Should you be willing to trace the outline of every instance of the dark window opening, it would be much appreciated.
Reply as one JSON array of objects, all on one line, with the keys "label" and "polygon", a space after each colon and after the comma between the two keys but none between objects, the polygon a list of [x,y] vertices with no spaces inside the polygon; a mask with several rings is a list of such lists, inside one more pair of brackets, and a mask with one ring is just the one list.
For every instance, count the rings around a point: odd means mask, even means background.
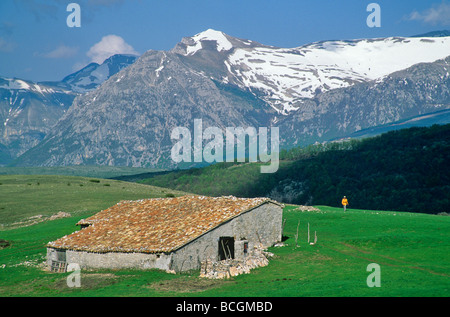
[{"label": "dark window opening", "polygon": [[234,259],[234,238],[232,237],[220,237],[219,240],[219,261],[229,259]]},{"label": "dark window opening", "polygon": [[248,242],[244,242],[244,251],[243,249],[244,254],[247,254],[248,252]]},{"label": "dark window opening", "polygon": [[66,262],[66,250],[57,250],[56,253],[56,260],[60,262]]}]

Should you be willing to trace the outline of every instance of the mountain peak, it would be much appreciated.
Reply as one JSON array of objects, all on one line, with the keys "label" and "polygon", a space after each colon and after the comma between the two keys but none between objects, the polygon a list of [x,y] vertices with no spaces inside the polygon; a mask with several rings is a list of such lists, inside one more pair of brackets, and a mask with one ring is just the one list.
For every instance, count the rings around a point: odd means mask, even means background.
[{"label": "mountain peak", "polygon": [[201,50],[215,51],[219,53],[228,52],[232,52],[233,49],[244,48],[250,49],[256,47],[273,47],[271,46],[266,46],[254,41],[234,37],[224,33],[224,32],[212,29],[208,29],[190,37],[184,37],[181,42],[176,45],[172,50],[172,52],[186,56],[190,56],[194,55]]},{"label": "mountain peak", "polygon": [[199,37],[203,39],[212,40],[216,40],[226,35],[226,34],[221,31],[215,30],[210,28],[197,34],[192,37],[193,38]]},{"label": "mountain peak", "polygon": [[95,63],[91,63],[76,72],[65,77],[62,81],[63,86],[77,93],[84,93],[93,90],[106,80],[118,72],[122,69],[135,62],[138,57],[137,55],[127,54],[115,54],[106,59],[102,64]]},{"label": "mountain peak", "polygon": [[216,42],[216,48],[218,52],[231,50],[233,47],[232,43],[229,40],[227,35],[220,31],[218,31],[211,29],[207,30],[197,34],[192,37],[183,39],[182,43],[186,44],[186,55],[194,55],[198,51],[204,47],[202,43],[208,41]]}]

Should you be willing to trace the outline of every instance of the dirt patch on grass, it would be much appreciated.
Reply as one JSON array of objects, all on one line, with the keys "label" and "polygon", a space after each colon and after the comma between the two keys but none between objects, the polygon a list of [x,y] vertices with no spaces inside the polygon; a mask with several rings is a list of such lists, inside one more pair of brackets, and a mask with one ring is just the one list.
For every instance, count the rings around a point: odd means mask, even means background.
[{"label": "dirt patch on grass", "polygon": [[46,221],[51,221],[63,218],[71,217],[72,215],[69,213],[60,211],[57,213],[49,216],[38,214],[40,215],[36,215],[26,218],[25,220],[6,225],[2,225],[2,228],[5,227],[8,229],[14,229],[31,226]]},{"label": "dirt patch on grass", "polygon": [[160,281],[152,283],[147,285],[147,287],[154,289],[158,291],[168,292],[191,293],[196,292],[200,292],[223,286],[232,283],[236,283],[233,281],[217,280],[213,280],[204,278],[192,277],[181,277],[168,280]]},{"label": "dirt patch on grass", "polygon": [[2,249],[10,246],[12,244],[8,241],[3,239],[0,239],[0,249]]},{"label": "dirt patch on grass", "polygon": [[[119,280],[119,278],[113,274],[109,274],[95,273],[90,274],[82,273],[80,277],[80,281],[81,289],[96,289],[111,285],[117,283]],[[69,275],[63,277],[54,283],[53,288],[60,290],[71,290],[67,283],[67,279]]]}]

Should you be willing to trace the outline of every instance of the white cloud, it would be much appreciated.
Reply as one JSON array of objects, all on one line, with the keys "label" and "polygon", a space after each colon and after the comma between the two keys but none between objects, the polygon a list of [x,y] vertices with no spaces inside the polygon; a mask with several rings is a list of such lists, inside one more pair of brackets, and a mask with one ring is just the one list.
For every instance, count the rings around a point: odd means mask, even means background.
[{"label": "white cloud", "polygon": [[71,47],[63,45],[61,45],[57,47],[57,48],[50,52],[41,55],[44,57],[49,58],[68,58],[73,56],[78,52],[78,48],[76,47]]},{"label": "white cloud", "polygon": [[409,15],[408,20],[419,21],[425,22],[425,23],[433,25],[450,25],[450,3],[444,1],[438,5],[434,5],[430,8],[422,12],[414,11]]},{"label": "white cloud", "polygon": [[118,54],[123,54],[140,55],[134,49],[133,47],[126,43],[122,37],[115,35],[108,35],[103,37],[101,41],[92,46],[87,53],[87,56],[94,62],[101,64],[104,60],[113,55]]}]

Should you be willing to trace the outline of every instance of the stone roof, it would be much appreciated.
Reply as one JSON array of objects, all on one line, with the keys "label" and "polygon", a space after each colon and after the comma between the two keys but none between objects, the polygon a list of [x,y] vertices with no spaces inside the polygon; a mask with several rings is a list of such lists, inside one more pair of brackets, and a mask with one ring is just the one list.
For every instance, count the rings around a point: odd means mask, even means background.
[{"label": "stone roof", "polygon": [[265,198],[237,198],[232,196],[220,197],[192,196],[183,196],[172,198],[157,198],[132,201],[122,201],[113,206],[77,223],[79,225],[89,225],[89,226],[55,241],[48,243],[48,247],[101,253],[108,252],[132,252],[153,253],[170,252],[179,248],[227,221],[243,213],[268,202],[277,203]]}]

